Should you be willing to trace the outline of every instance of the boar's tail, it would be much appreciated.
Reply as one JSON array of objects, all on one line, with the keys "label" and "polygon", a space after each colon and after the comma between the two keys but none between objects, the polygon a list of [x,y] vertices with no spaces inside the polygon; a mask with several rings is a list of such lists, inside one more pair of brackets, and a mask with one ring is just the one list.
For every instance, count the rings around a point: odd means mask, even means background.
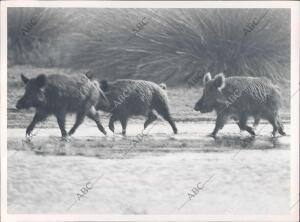
[{"label": "boar's tail", "polygon": [[282,106],[282,101],[283,99],[280,88],[277,85],[273,85],[273,90],[274,90],[271,96],[273,98],[271,99],[275,101],[274,102],[276,105],[278,109]]},{"label": "boar's tail", "polygon": [[153,99],[153,107],[157,112],[160,115],[166,120],[168,121],[172,128],[174,133],[176,134],[177,132],[177,128],[171,115],[170,110],[168,103],[168,99],[164,90],[161,89],[155,92]]}]

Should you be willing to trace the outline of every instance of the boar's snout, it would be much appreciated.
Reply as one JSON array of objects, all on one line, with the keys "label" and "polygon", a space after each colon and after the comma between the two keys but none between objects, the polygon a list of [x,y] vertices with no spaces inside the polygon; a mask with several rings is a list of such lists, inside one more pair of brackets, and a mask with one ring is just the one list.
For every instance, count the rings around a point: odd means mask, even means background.
[{"label": "boar's snout", "polygon": [[30,100],[28,100],[28,98],[23,97],[17,102],[16,107],[18,109],[27,109],[33,106],[32,101]]},{"label": "boar's snout", "polygon": [[194,110],[196,111],[200,111],[202,113],[212,112],[213,110],[213,106],[210,105],[203,100],[203,98],[201,98],[195,105]]},{"label": "boar's snout", "polygon": [[22,98],[17,102],[16,107],[18,109],[22,109],[29,108],[28,104],[25,103],[23,98]]},{"label": "boar's snout", "polygon": [[202,103],[201,99],[195,104],[194,109],[196,111],[200,111],[201,101]]},{"label": "boar's snout", "polygon": [[45,95],[41,92],[34,92],[34,94],[30,93],[32,94],[25,93],[25,95],[17,102],[16,107],[18,109],[27,109],[31,107],[35,107],[44,106],[46,103],[46,99]]},{"label": "boar's snout", "polygon": [[22,106],[19,101],[18,101],[16,105],[16,109],[22,109]]}]

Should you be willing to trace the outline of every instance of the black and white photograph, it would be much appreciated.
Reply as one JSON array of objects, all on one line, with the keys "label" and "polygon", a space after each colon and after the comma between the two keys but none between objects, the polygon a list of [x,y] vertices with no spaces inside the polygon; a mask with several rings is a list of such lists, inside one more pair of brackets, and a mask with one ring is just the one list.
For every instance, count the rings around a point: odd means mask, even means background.
[{"label": "black and white photograph", "polygon": [[1,221],[27,222],[36,221],[238,221],[299,221],[299,2],[293,2],[116,2],[48,2],[8,1],[1,4]]}]

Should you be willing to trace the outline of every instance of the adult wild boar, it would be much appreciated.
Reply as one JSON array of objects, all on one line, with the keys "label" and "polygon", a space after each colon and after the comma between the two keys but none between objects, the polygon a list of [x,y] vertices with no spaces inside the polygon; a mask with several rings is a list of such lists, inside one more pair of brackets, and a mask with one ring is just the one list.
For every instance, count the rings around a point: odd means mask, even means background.
[{"label": "adult wild boar", "polygon": [[249,116],[255,117],[255,124],[257,124],[260,118],[268,120],[273,125],[273,135],[274,137],[277,131],[282,135],[286,135],[284,131],[283,126],[279,117],[278,112],[280,105],[280,94],[278,88],[265,78],[243,77],[231,77],[225,78],[223,73],[216,75],[213,80],[209,72],[203,77],[204,87],[203,94],[199,101],[196,104],[194,109],[203,113],[206,113],[215,110],[217,113],[216,125],[211,135],[215,137],[218,131],[222,129],[227,119],[231,117],[239,121],[237,123],[241,130],[245,130],[255,137],[255,133],[251,126],[246,125]]},{"label": "adult wild boar", "polygon": [[175,134],[177,133],[177,129],[175,124],[170,113],[170,109],[168,103],[168,99],[166,91],[154,82],[141,80],[120,79],[113,82],[109,82],[105,80],[101,80],[100,87],[110,102],[110,109],[105,108],[98,105],[97,108],[112,114],[109,122],[109,126],[110,130],[114,132],[114,121],[120,121],[122,126],[122,134],[125,135],[126,131],[127,124],[129,117],[137,115],[142,115],[148,117],[144,124],[145,130],[147,126],[158,118],[156,114],[153,112],[154,110],[166,120],[171,126]]},{"label": "adult wild boar", "polygon": [[[29,136],[37,123],[43,121],[51,114],[55,115],[63,138],[65,139],[68,135],[72,135],[78,127],[83,121],[86,116],[95,121],[99,130],[104,134],[107,134],[100,121],[99,115],[95,108],[95,105],[108,106],[109,104],[99,86],[98,82],[89,80],[85,75],[68,76],[56,74],[47,76],[43,74],[41,74],[34,78],[29,79],[22,74],[21,78],[25,85],[25,93],[21,99],[17,102],[16,109],[26,109],[32,107],[36,108],[36,112],[34,118],[27,128],[26,132],[26,136]],[[67,113],[76,113],[76,119],[75,123],[68,134],[65,129],[65,119]]]}]

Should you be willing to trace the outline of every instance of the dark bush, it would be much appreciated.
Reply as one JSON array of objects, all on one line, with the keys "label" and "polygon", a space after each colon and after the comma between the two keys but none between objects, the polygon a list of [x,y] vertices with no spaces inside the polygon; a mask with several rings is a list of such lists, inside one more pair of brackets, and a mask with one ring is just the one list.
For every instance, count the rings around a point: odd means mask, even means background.
[{"label": "dark bush", "polygon": [[[43,12],[37,23],[31,30],[28,35],[23,36],[21,30],[29,24],[32,17],[37,13],[37,9],[25,8],[8,9],[9,64],[29,64],[37,66],[57,66],[78,69],[89,70],[100,77],[109,79],[122,78],[130,78],[152,80],[158,82],[165,82],[169,85],[186,84],[189,79],[198,79],[194,75],[202,75],[209,70],[213,74],[224,72],[226,76],[236,75],[257,76],[265,76],[274,80],[289,79],[290,61],[290,11],[286,9],[148,9],[48,9]],[[11,46],[18,39],[17,44]]]}]

